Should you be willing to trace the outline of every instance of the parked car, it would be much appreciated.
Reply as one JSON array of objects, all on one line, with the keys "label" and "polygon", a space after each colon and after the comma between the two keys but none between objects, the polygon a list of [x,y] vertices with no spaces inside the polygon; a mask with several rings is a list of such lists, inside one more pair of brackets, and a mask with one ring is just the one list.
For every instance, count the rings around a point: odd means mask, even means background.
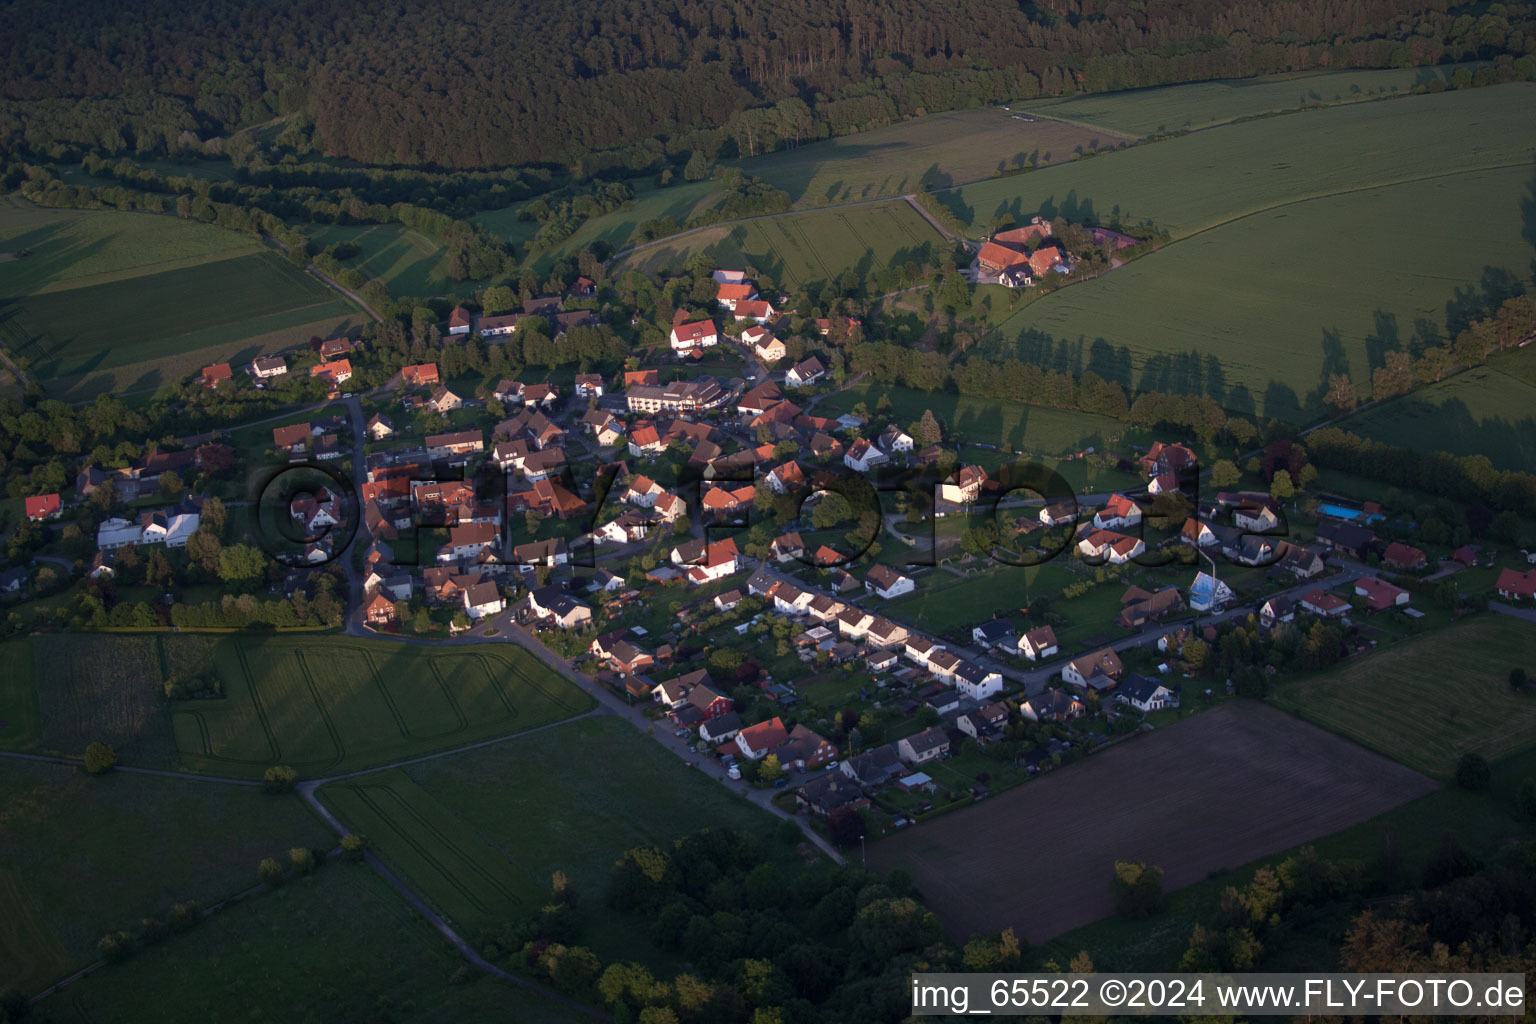
[{"label": "parked car", "polygon": [[773,782],[773,788],[778,789],[786,787],[789,779],[782,777]]},{"label": "parked car", "polygon": [[690,735],[690,731],[686,728],[680,728],[674,731],[674,736],[680,738],[686,737]]},{"label": "parked car", "polygon": [[742,776],[741,771],[738,765],[731,763],[727,769],[727,777],[733,780],[740,780]]}]

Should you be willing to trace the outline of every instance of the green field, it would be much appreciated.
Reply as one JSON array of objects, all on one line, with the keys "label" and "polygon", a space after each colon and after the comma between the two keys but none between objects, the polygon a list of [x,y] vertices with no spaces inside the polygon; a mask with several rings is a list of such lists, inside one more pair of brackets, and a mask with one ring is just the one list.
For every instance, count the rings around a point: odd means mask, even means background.
[{"label": "green field", "polygon": [[1464,455],[1484,455],[1499,469],[1536,472],[1536,387],[1487,365],[1456,374],[1446,380],[1382,404],[1370,406],[1339,424],[1347,430],[1382,442],[1424,450],[1438,450]]},{"label": "green field", "polygon": [[99,211],[55,211],[36,208],[13,196],[0,205],[0,251],[26,254],[8,261],[0,290],[0,343],[27,362],[34,374],[60,394],[81,395],[97,391],[151,388],[214,361],[242,362],[264,350],[253,338],[302,327],[309,334],[329,333],[361,320],[349,302],[275,253],[236,233],[169,217]]},{"label": "green field", "polygon": [[1434,80],[1448,81],[1456,67],[1327,70],[1104,93],[1084,94],[1065,98],[1022,101],[1015,106],[1032,113],[1139,136],[1182,131],[1193,131],[1264,115],[1351,103],[1406,94],[1416,87]]},{"label": "green field", "polygon": [[73,767],[0,758],[0,990],[13,985],[33,992],[97,958],[96,941],[110,929],[136,929],[142,917],[163,914],[177,901],[194,900],[207,906],[255,883],[255,865],[265,856],[282,855],[292,846],[328,847],[335,837],[297,798],[266,795],[258,788],[201,783],[194,780],[116,773],[94,778]]},{"label": "green field", "polygon": [[1109,439],[1119,437],[1128,427],[1119,421],[1093,414],[1013,403],[862,382],[830,396],[817,405],[818,415],[849,413],[856,404],[863,402],[873,416],[881,397],[888,397],[891,403],[890,420],[903,427],[919,420],[925,410],[931,409],[944,428],[944,443],[951,446],[955,441],[999,446],[1020,452],[1051,455],[1073,453],[1087,446],[1102,446]]},{"label": "green field", "polygon": [[621,269],[637,269],[649,272],[687,259],[693,252],[706,251],[723,266],[749,266],[771,277],[778,286],[787,290],[832,280],[851,269],[866,281],[877,271],[908,262],[935,263],[949,252],[949,243],[909,204],[900,200],[831,210],[763,218],[709,228],[673,241],[648,247],[625,259]]},{"label": "green field", "polygon": [[[1298,423],[1318,416],[1328,372],[1347,371],[1362,393],[1386,351],[1444,342],[1447,305],[1488,266],[1519,272],[1532,254],[1516,215],[1531,167],[1476,171],[1307,201],[1257,213],[1184,239],[1097,280],[1057,291],[1023,308],[983,342],[982,350],[1026,356],[1044,350],[1045,338],[1129,348],[1136,374],[1121,373],[1119,382],[1147,389],[1210,395],[1235,410],[1252,410]],[[1454,250],[1446,260],[1425,261],[1416,243],[1420,219],[1459,225],[1444,244]],[[1349,241],[1323,258],[1319,240],[1332,235]]]},{"label": "green field", "polygon": [[301,1021],[411,1021],[426,1024],[457,1024],[464,1021],[516,1021],[520,1024],[568,1024],[591,1019],[538,995],[473,971],[462,985],[451,980],[465,963],[462,957],[373,872],[362,866],[335,864],[230,908],[193,930],[84,978],[37,1006],[38,1016],[65,1024],[135,1024],[147,1020],[175,1024],[239,1021],[254,1024]]},{"label": "green field", "polygon": [[394,296],[471,295],[486,282],[455,281],[448,275],[448,252],[441,241],[397,223],[356,225],[330,225],[310,231],[310,236],[321,248],[340,242],[357,244],[362,250],[358,256],[345,262],[368,277],[382,280]]},{"label": "green field", "polygon": [[1460,754],[1472,750],[1493,761],[1536,744],[1536,698],[1511,691],[1506,680],[1512,667],[1530,667],[1530,653],[1536,643],[1536,625],[1502,616],[1489,615],[1398,644],[1386,650],[1349,660],[1335,670],[1285,682],[1272,699],[1281,707],[1439,779],[1451,775]]},{"label": "green field", "polygon": [[358,769],[397,759],[530,728],[587,711],[592,700],[520,647],[509,644],[458,649],[338,637],[290,637],[268,640],[240,637],[217,640],[212,649],[212,670],[223,683],[225,699],[173,702],[170,715],[182,762],[192,770],[251,777],[275,763],[289,764],[308,777]]},{"label": "green field", "polygon": [[[631,846],[666,842],[704,826],[733,827],[760,833],[770,823],[763,811],[730,795],[720,784],[687,767],[628,723],[611,716],[593,716],[491,747],[322,787],[318,795],[347,825],[362,832],[384,860],[448,914],[462,921],[475,921],[487,911],[517,906],[535,911],[548,892],[552,872],[563,870],[586,900],[599,900],[615,859]],[[621,943],[593,941],[600,954],[631,958]]]},{"label": "green field", "polygon": [[1119,133],[1050,121],[1023,121],[996,107],[933,114],[883,127],[792,148],[736,162],[744,172],[787,191],[798,207],[809,207],[903,195],[980,180],[1030,162],[1039,166],[1071,160],[1081,151],[1106,150],[1126,141]]}]

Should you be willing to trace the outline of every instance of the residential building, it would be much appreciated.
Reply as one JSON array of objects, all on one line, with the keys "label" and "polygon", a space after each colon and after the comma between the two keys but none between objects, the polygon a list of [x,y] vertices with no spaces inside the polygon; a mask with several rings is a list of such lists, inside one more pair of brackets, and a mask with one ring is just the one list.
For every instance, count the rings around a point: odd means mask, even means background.
[{"label": "residential building", "polygon": [[922,764],[945,756],[949,753],[950,742],[947,732],[941,726],[933,726],[911,736],[900,739],[897,744],[897,751],[901,760],[909,764]]},{"label": "residential building", "polygon": [[1130,673],[1122,680],[1116,691],[1116,700],[1124,703],[1144,713],[1179,706],[1179,696],[1167,686],[1159,681],[1137,673]]},{"label": "residential building", "polygon": [[1058,651],[1057,639],[1051,626],[1047,625],[1027,630],[1019,642],[1019,652],[1030,660],[1035,661],[1055,655]]},{"label": "residential building", "polygon": [[[870,569],[864,580],[865,589],[884,599],[892,599],[912,592],[915,588],[914,581],[888,566],[877,564]],[[793,535],[798,538],[798,534]]]},{"label": "residential building", "polygon": [[818,357],[812,356],[792,366],[785,374],[784,383],[786,387],[798,388],[813,385],[822,379],[826,373],[826,369]]},{"label": "residential building", "polygon": [[1062,680],[1070,685],[1098,690],[1111,689],[1124,673],[1123,665],[1117,653],[1111,648],[1105,648],[1069,661],[1061,669]]}]

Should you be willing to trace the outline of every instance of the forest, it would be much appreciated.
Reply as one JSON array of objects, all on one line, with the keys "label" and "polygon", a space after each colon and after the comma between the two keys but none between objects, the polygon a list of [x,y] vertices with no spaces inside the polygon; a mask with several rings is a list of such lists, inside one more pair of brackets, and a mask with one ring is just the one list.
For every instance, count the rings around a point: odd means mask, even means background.
[{"label": "forest", "polygon": [[561,163],[588,173],[653,171],[701,152],[708,160],[751,154],[935,111],[1028,98],[1332,67],[1412,67],[1460,60],[1529,56],[1536,47],[1536,21],[1525,3],[1456,6],[1443,0],[1417,0],[1410,11],[1390,0],[1289,0],[1240,6],[1211,0],[1060,0],[1012,5],[926,0],[771,0],[748,6],[676,0],[661,4],[600,0],[575,8],[549,0],[370,3],[229,0],[192,6],[157,0],[82,0],[65,19],[45,0],[9,4],[6,33],[0,43],[0,143],[14,156],[91,152],[108,156],[167,154],[283,118],[282,140],[296,151],[376,165],[460,170]]}]

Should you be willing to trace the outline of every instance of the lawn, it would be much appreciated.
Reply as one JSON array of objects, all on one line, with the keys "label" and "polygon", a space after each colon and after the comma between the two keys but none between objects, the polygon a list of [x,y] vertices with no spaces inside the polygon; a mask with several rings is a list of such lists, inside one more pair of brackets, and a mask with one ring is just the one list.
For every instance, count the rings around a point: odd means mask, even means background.
[{"label": "lawn", "polygon": [[[1061,289],[1022,308],[981,343],[981,351],[1043,361],[1065,340],[1070,345],[1128,350],[1132,359],[1106,375],[1137,388],[1209,395],[1231,408],[1302,422],[1322,414],[1321,398],[1329,372],[1348,372],[1362,394],[1387,351],[1445,342],[1448,310],[1485,275],[1507,270],[1522,278],[1532,253],[1516,216],[1533,174],[1530,166],[1478,170],[1319,198],[1240,215],[1232,221],[1199,232],[1093,281]],[[1416,248],[1425,221],[1459,225],[1437,243],[1445,259],[1425,262]],[[1319,240],[1328,237],[1350,240],[1319,259]],[[1196,136],[1145,147],[1173,151]],[[1428,97],[1356,110],[1409,107]],[[1319,120],[1323,115],[1297,116],[1263,124]],[[1133,154],[1104,159],[1106,167]],[[1209,134],[1242,131],[1241,125]],[[1479,408],[1496,408],[1491,398]]]},{"label": "lawn", "polygon": [[903,195],[980,180],[1031,163],[1041,166],[1073,159],[1081,151],[1112,148],[1126,140],[1115,132],[1050,121],[1024,121],[997,107],[939,113],[736,162],[746,173],[787,191],[799,208]]},{"label": "lawn", "polygon": [[[950,446],[957,441],[971,444],[999,446],[1020,453],[1055,455],[1073,453],[1090,446],[1100,446],[1120,436],[1128,427],[1119,421],[1088,413],[935,392],[863,382],[828,396],[817,404],[817,415],[838,415],[849,412],[861,401],[877,420],[886,417],[904,429],[920,420],[924,411],[931,409],[944,430],[944,442]],[[892,403],[889,413],[876,412],[882,396]]]},{"label": "lawn", "polygon": [[533,993],[471,971],[465,984],[451,980],[464,965],[462,957],[373,872],[362,866],[335,864],[222,912],[187,935],[173,938],[121,965],[112,965],[79,981],[39,1005],[39,1014],[63,1024],[131,1024],[150,1019],[167,1024],[207,1024],[213,1020],[250,1022],[402,1020],[436,1024],[474,1020],[513,1020],[530,1024],[571,1024],[589,1019]]},{"label": "lawn", "polygon": [[276,254],[233,232],[163,216],[95,211],[42,211],[13,196],[0,206],[0,247],[27,255],[7,263],[7,282],[0,294],[0,343],[27,361],[34,374],[62,394],[79,396],[100,391],[152,387],[214,361],[241,362],[270,349],[274,337],[302,327],[304,336],[329,334],[361,321],[350,303]]},{"label": "lawn", "polygon": [[1436,68],[1326,70],[1103,93],[1084,94],[1065,98],[1021,101],[1016,106],[1031,113],[1140,136],[1203,129],[1255,117],[1402,95],[1435,79],[1448,82],[1456,66]]},{"label": "lawn", "polygon": [[361,248],[360,254],[344,263],[369,277],[382,280],[394,296],[472,295],[487,282],[454,281],[448,274],[448,252],[442,241],[397,223],[355,225],[331,225],[312,230],[310,236],[321,248],[336,243],[353,243]]},{"label": "lawn", "polygon": [[1279,706],[1427,774],[1449,778],[1461,753],[1472,751],[1494,760],[1536,744],[1536,697],[1511,692],[1506,678],[1513,667],[1530,667],[1530,653],[1536,645],[1536,624],[1496,615],[1487,615],[1393,645],[1388,649],[1350,660],[1331,671],[1284,682],[1272,699]]},{"label": "lawn", "polygon": [[[358,805],[349,792],[354,786],[370,790],[385,810],[366,809],[359,817],[364,831],[385,861],[448,913],[473,920],[478,907],[506,906],[509,894],[525,911],[536,910],[555,870],[563,871],[588,901],[600,900],[614,861],[629,847],[665,843],[708,824],[760,832],[771,823],[763,812],[682,763],[628,723],[611,716],[593,716],[490,747],[322,788],[318,796],[351,826]],[[612,937],[593,941],[600,955],[630,958],[624,943]]]},{"label": "lawn", "polygon": [[1536,472],[1536,387],[1490,366],[1479,366],[1387,402],[1369,407],[1339,424],[1346,430],[1386,443],[1418,449],[1486,456],[1497,469]]},{"label": "lawn", "polygon": [[265,640],[246,637],[221,638],[213,643],[211,671],[222,681],[225,699],[174,701],[170,715],[183,764],[194,770],[253,778],[275,763],[289,764],[308,777],[364,768],[391,760],[524,730],[587,711],[592,700],[520,647],[511,644],[442,649],[379,640],[307,636]]},{"label": "lawn", "polygon": [[943,570],[927,573],[911,594],[890,601],[869,603],[871,610],[882,611],[925,632],[963,635],[968,644],[970,628],[995,616],[1015,615],[1033,599],[1056,596],[1062,588],[1080,578],[1066,563],[1074,557],[1070,554],[1065,554],[1041,566],[1024,567],[991,563],[977,575],[958,576]]},{"label": "lawn", "polygon": [[[1163,866],[1170,891],[1198,881],[1213,871],[1326,835],[1383,812],[1434,788],[1431,780],[1307,724],[1260,705],[1230,703],[1110,749],[1040,779],[872,845],[869,859],[879,870],[907,869],[952,936],[1011,927],[1033,944],[1106,916],[1114,907],[1107,883],[1115,859],[1132,859]],[[1022,865],[1049,866],[1049,870],[1019,871]],[[1156,782],[1126,786],[1130,776]],[[967,871],[954,871],[960,858]]]},{"label": "lawn", "polygon": [[118,773],[93,778],[75,767],[0,759],[0,990],[12,985],[33,992],[97,958],[96,941],[109,930],[136,928],[141,917],[164,914],[177,901],[192,900],[208,905],[252,885],[259,860],[297,846],[328,847],[335,836],[296,797],[273,797],[256,788],[209,784],[189,780]]},{"label": "lawn", "polygon": [[755,219],[711,228],[644,249],[625,260],[619,270],[639,269],[651,273],[662,267],[683,262],[694,252],[707,252],[723,266],[749,266],[772,279],[780,288],[791,290],[833,280],[851,269],[865,282],[887,267],[913,262],[920,265],[935,263],[949,251],[949,243],[909,204],[900,200],[845,208]]}]

